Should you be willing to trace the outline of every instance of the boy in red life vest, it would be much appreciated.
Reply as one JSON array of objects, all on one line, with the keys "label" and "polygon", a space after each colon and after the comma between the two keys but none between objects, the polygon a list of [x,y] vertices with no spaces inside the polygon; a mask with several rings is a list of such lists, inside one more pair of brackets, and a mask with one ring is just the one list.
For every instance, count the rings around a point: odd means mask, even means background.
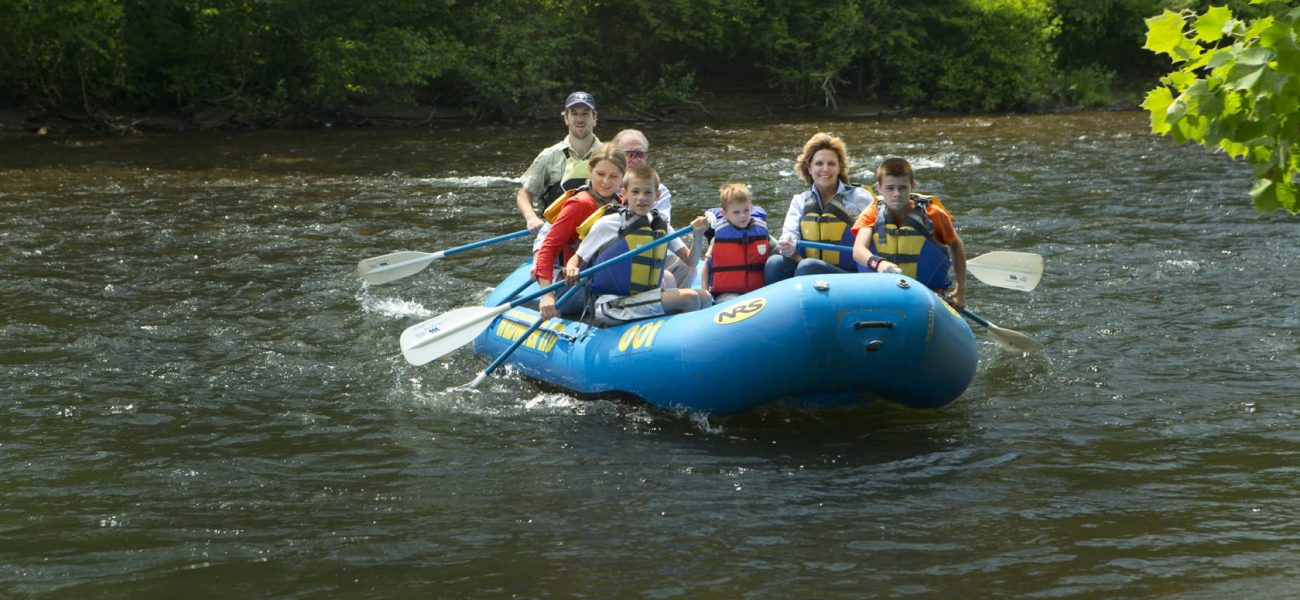
[{"label": "boy in red life vest", "polygon": [[718,303],[754,290],[764,285],[764,266],[769,254],[770,242],[764,209],[753,206],[749,190],[744,184],[730,183],[720,188],[720,207],[706,212],[711,226],[705,237],[712,239],[701,274],[701,289],[709,291]]},{"label": "boy in red life vest", "polygon": [[[913,167],[903,158],[890,158],[881,163],[876,172],[875,190],[879,199],[861,213],[852,227],[855,238],[853,257],[865,270],[886,273],[902,273],[914,278],[941,294],[951,289],[950,299],[957,308],[965,307],[966,259],[964,244],[956,231],[951,216],[938,198],[914,193],[915,180]],[[955,281],[949,278],[950,266],[955,274]]]},{"label": "boy in red life vest", "polygon": [[[701,252],[707,219],[701,215],[692,222],[694,237],[690,250],[678,239],[639,254],[632,259],[597,271],[591,278],[591,293],[596,297],[594,313],[596,322],[601,325],[610,325],[701,309],[712,305],[712,298],[707,291],[688,288],[663,290],[662,285],[664,259],[670,250],[692,269]],[[571,285],[576,284],[577,276],[584,266],[600,263],[673,233],[673,229],[653,208],[658,195],[659,177],[649,166],[639,166],[628,173],[624,181],[624,207],[607,207],[603,216],[596,220],[565,268],[566,281]]]}]

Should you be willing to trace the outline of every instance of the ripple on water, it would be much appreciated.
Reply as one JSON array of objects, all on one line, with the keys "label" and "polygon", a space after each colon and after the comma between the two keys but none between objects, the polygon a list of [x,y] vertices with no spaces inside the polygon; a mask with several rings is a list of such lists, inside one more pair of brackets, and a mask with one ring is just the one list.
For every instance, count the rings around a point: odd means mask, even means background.
[{"label": "ripple on water", "polygon": [[555,135],[554,127],[445,127],[432,140],[427,131],[223,133],[103,139],[76,145],[26,139],[0,146],[0,280],[6,289],[0,327],[0,427],[4,464],[1,589],[20,595],[165,596],[199,584],[240,596],[426,595],[430,584],[449,597],[642,594],[664,596],[943,595],[961,588],[1014,597],[1282,597],[1294,587],[1297,413],[1292,407],[1300,323],[1289,274],[1300,268],[1300,232],[1294,217],[1256,217],[1236,182],[1249,178],[1247,166],[1149,136],[1141,114],[1110,113],[1027,117],[932,117],[708,127],[655,124],[655,160],[682,216],[713,205],[722,182],[746,181],[760,204],[778,213],[802,187],[792,170],[801,143],[815,130],[834,131],[849,143],[859,183],[879,158],[902,153],[920,167],[921,191],[939,194],[953,211],[971,255],[1003,248],[1044,254],[1048,272],[1032,294],[972,284],[967,299],[978,314],[1047,343],[1044,354],[1016,356],[983,341],[977,379],[961,400],[937,412],[881,406],[814,413],[782,406],[722,419],[565,395],[502,368],[474,391],[456,390],[486,366],[466,349],[418,369],[403,362],[395,342],[402,328],[482,299],[528,250],[524,240],[443,260],[400,282],[370,287],[354,276],[356,261],[398,250],[437,251],[519,228],[514,179]]}]

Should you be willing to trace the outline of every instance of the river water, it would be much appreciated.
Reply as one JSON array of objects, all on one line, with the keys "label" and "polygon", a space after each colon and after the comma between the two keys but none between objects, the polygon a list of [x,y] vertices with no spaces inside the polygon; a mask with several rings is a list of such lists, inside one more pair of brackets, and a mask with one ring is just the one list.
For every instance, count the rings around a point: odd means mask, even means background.
[{"label": "river water", "polygon": [[[1299,292],[1300,218],[1253,214],[1248,166],[1148,134],[1142,113],[758,123],[646,125],[654,163],[675,195],[675,222],[714,203],[723,182],[749,182],[760,205],[780,211],[799,188],[791,164],[805,138],[824,129],[848,141],[860,182],[883,157],[901,153],[919,166],[920,190],[939,195],[953,212],[971,255],[1002,249],[1041,253],[1047,260],[1043,283],[1031,294],[970,283],[969,306],[986,319],[1044,342],[1043,354],[1013,356],[984,341],[976,381],[957,403],[931,412],[881,405],[825,412],[775,408],[725,419],[649,410],[612,399],[574,399],[502,369],[476,391],[455,391],[486,364],[465,350],[420,368],[402,361],[396,336],[418,320],[478,302],[526,253],[523,240],[443,259],[419,274],[385,286],[365,286],[353,271],[358,260],[397,250],[437,251],[518,229],[513,182],[535,153],[564,134],[559,123],[511,127],[440,125],[428,130],[150,134],[127,137],[16,137],[0,140],[0,278],[4,308],[0,323],[0,597],[735,598],[1125,597],[1132,598],[1297,597],[1300,581]],[[597,132],[609,138],[621,124],[604,123]]]}]

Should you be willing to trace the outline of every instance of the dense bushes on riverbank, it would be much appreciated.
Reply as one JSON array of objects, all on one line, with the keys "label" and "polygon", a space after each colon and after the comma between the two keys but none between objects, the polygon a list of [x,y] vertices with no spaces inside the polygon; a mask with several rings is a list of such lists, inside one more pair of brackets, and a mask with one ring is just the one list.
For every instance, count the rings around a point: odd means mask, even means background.
[{"label": "dense bushes on riverbank", "polygon": [[952,111],[1002,111],[1131,102],[1161,74],[1161,61],[1141,48],[1145,31],[1142,19],[1168,9],[1209,3],[1204,0],[936,0],[912,3],[877,0],[624,0],[612,3],[553,0],[479,0],[474,2],[403,0],[340,2],[333,0],[11,0],[0,4],[0,101],[38,111],[71,108],[93,115],[109,110],[221,112],[251,123],[347,111],[379,104],[465,106],[475,118],[512,118],[554,112],[558,99],[575,87],[593,91],[602,102],[641,115],[658,114],[690,101],[751,92],[774,93],[787,106],[863,103]]}]

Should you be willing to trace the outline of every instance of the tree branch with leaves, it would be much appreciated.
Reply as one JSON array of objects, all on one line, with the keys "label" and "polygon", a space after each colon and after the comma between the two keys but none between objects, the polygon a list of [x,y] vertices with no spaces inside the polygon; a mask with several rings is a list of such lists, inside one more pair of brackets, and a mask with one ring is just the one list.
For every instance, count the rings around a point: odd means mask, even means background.
[{"label": "tree branch with leaves", "polygon": [[1300,139],[1300,47],[1296,44],[1300,28],[1300,8],[1292,7],[1287,0],[1250,0],[1269,14],[1251,20],[1238,19],[1228,7],[1211,7],[1203,13],[1169,11],[1146,20],[1148,31],[1145,49],[1169,56],[1178,69],[1161,78],[1159,85],[1148,93],[1143,105],[1151,114],[1153,132],[1168,135],[1179,143],[1190,141],[1220,149],[1233,158],[1244,158],[1253,165],[1256,180],[1250,192],[1258,212],[1267,214],[1280,208],[1299,215]]}]

